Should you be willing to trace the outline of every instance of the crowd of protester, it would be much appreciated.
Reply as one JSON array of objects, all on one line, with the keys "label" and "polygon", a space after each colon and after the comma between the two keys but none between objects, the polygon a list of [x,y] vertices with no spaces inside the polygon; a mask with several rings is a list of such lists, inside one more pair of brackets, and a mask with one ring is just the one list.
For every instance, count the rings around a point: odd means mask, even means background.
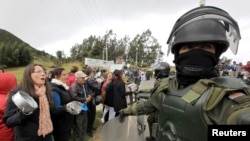
[{"label": "crowd of protester", "polygon": [[[86,139],[86,136],[93,137],[93,130],[97,130],[94,126],[94,122],[96,119],[96,106],[102,103],[103,107],[103,117],[100,121],[104,123],[118,115],[121,108],[125,108],[127,104],[126,100],[126,96],[132,93],[127,91],[125,87],[127,83],[124,78],[125,76],[124,70],[116,70],[113,72],[107,72],[105,69],[100,71],[94,67],[85,66],[83,70],[79,70],[78,66],[73,66],[69,72],[61,67],[51,66],[47,73],[45,67],[40,64],[31,64],[26,67],[21,82],[18,86],[15,76],[1,69],[0,76],[1,85],[0,90],[1,105],[0,110],[0,121],[1,127],[0,138],[1,141],[23,141],[27,140],[38,141],[68,141],[72,139],[75,141],[82,141]],[[31,111],[25,112],[25,108],[21,108],[13,102],[12,97],[21,91],[25,92],[39,105]],[[80,103],[81,110],[79,113],[73,112],[72,105],[76,104],[76,102]]]},{"label": "crowd of protester", "polygon": [[224,62],[219,64],[218,67],[218,69],[220,76],[227,76],[236,78],[241,79],[249,85],[250,85],[250,61],[247,61],[245,65],[240,62],[238,63],[235,61],[233,61],[232,64],[228,63],[224,63]]},{"label": "crowd of protester", "polygon": [[[126,97],[129,95],[133,95],[134,91],[127,91],[126,86],[131,80],[139,85],[141,80],[142,81],[151,79],[154,75],[152,71],[139,69],[140,68],[124,68],[121,70],[116,70],[113,72],[108,72],[105,70],[99,70],[93,67],[87,66],[82,69],[84,70],[79,70],[78,66],[73,66],[69,72],[63,68],[52,66],[49,71],[49,73],[46,73],[46,69],[41,64],[31,64],[26,67],[20,84],[17,85],[16,77],[2,69],[0,72],[0,81],[1,85],[0,90],[0,126],[2,127],[0,131],[0,141],[21,141],[25,140],[42,141],[69,141],[73,132],[73,141],[82,141],[86,139],[86,136],[93,137],[94,123],[96,119],[96,106],[101,103],[103,107],[103,114],[100,121],[104,124],[113,118],[119,115],[119,111],[127,107],[127,102]],[[238,78],[244,80],[248,80],[250,75],[250,61],[246,62],[246,66],[233,60],[232,64],[224,63],[218,65],[218,72],[222,76],[228,76]],[[38,104],[38,108],[28,114],[24,112],[15,105],[11,98],[14,95],[21,90],[29,94]],[[71,113],[69,110],[70,105],[76,101],[81,103],[82,112],[75,114]],[[97,75],[102,78],[103,79],[97,79]],[[96,98],[100,95],[101,99]]]}]

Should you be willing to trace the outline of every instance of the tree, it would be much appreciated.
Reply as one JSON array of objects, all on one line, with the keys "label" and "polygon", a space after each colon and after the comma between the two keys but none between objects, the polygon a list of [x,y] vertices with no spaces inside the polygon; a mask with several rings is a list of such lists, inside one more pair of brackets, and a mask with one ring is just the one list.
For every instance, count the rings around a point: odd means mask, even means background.
[{"label": "tree", "polygon": [[56,54],[58,59],[61,60],[62,58],[62,53],[63,55],[62,51],[57,51]]},{"label": "tree", "polygon": [[87,57],[96,59],[113,60],[118,56],[123,56],[123,59],[128,63],[138,62],[140,66],[144,65],[145,66],[149,66],[157,60],[159,60],[163,57],[163,52],[161,51],[161,47],[157,41],[157,39],[152,36],[152,32],[148,29],[140,35],[138,33],[130,42],[130,37],[126,35],[122,38],[118,38],[116,34],[111,30],[107,31],[104,36],[91,36],[87,38],[83,39],[83,40],[82,44],[75,44],[71,49],[71,58],[74,60],[82,61]]},{"label": "tree", "polygon": [[152,36],[152,32],[148,29],[140,35],[138,33],[135,37],[130,43],[130,49],[128,57],[131,62],[137,62],[139,66],[149,66],[155,62],[155,60],[162,58],[163,54],[162,50],[161,52],[161,47],[157,41],[157,39]]},{"label": "tree", "polygon": [[26,46],[28,45],[16,42],[12,42],[14,43],[10,43],[2,44],[0,47],[0,64],[3,64],[9,67],[24,66],[28,64],[33,61],[33,58],[30,49]]},{"label": "tree", "polygon": [[33,56],[29,48],[25,47],[22,48],[21,47],[18,53],[19,53],[19,59],[20,57],[19,64],[19,65],[24,66],[32,62],[33,60]]}]

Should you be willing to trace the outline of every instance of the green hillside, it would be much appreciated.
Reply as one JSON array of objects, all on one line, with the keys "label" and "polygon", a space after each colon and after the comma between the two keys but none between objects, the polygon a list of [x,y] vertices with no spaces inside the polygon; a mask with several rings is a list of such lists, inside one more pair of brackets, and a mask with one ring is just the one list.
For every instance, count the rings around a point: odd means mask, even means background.
[{"label": "green hillside", "polygon": [[14,44],[14,43],[18,44],[22,44],[29,48],[30,48],[30,49],[33,53],[35,56],[39,57],[41,55],[51,55],[43,51],[38,50],[33,47],[32,47],[27,43],[19,38],[13,34],[3,29],[0,29],[0,42],[1,46],[3,44],[10,44],[10,43]]},{"label": "green hillside", "polygon": [[1,29],[0,30],[0,67],[4,68],[13,67],[17,67],[24,66],[28,64],[33,62],[34,59],[42,58],[46,58],[44,57],[51,59],[56,58],[51,55],[43,51],[38,50],[33,47],[32,47],[27,43],[19,38],[13,34],[5,30]]}]

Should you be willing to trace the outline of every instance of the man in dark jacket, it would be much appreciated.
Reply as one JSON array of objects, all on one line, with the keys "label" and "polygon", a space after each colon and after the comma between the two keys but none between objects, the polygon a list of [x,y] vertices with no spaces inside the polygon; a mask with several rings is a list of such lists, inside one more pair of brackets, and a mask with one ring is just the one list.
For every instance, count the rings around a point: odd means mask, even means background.
[{"label": "man in dark jacket", "polygon": [[[92,97],[90,93],[89,94],[89,89],[85,83],[85,77],[87,77],[87,75],[81,71],[77,71],[75,74],[76,81],[71,86],[69,90],[72,95],[73,99],[82,103],[86,104],[91,101]],[[75,116],[75,120],[74,122],[73,129],[74,141],[83,141],[85,137],[86,133],[87,126],[88,120],[87,115],[87,111],[85,111],[83,110],[80,114]]]},{"label": "man in dark jacket", "polygon": [[96,114],[96,103],[95,99],[96,97],[101,95],[101,83],[96,81],[95,77],[94,76],[94,72],[92,68],[90,67],[88,67],[85,71],[86,75],[88,76],[86,80],[87,87],[91,88],[90,89],[90,93],[91,93],[93,98],[92,99],[88,104],[87,103],[89,109],[88,114],[88,120],[87,129],[86,131],[88,136],[93,137],[93,135],[92,130],[96,130],[95,129],[93,126],[95,120]]}]

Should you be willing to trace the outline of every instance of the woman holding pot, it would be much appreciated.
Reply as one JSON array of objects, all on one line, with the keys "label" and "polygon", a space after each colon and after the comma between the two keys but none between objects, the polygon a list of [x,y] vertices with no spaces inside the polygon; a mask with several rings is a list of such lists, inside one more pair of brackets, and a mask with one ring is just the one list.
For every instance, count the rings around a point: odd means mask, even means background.
[{"label": "woman holding pot", "polygon": [[[10,92],[8,98],[4,115],[3,120],[8,128],[14,127],[15,137],[15,141],[43,141],[50,137],[53,130],[52,120],[50,114],[50,109],[52,109],[53,103],[52,96],[49,84],[46,78],[46,73],[45,69],[42,65],[38,64],[31,64],[26,67],[24,72],[22,81],[14,90]],[[22,97],[26,95],[26,98]]]},{"label": "woman holding pot", "polygon": [[71,108],[68,108],[71,102],[74,102],[72,97],[70,93],[69,92],[69,87],[66,83],[68,74],[65,70],[64,68],[55,68],[52,73],[51,87],[54,104],[54,108],[52,114],[52,118],[54,130],[52,134],[53,134],[54,141],[70,141],[71,131],[73,129],[74,119],[74,115],[78,114],[80,114],[76,112],[75,114],[70,111]]}]

